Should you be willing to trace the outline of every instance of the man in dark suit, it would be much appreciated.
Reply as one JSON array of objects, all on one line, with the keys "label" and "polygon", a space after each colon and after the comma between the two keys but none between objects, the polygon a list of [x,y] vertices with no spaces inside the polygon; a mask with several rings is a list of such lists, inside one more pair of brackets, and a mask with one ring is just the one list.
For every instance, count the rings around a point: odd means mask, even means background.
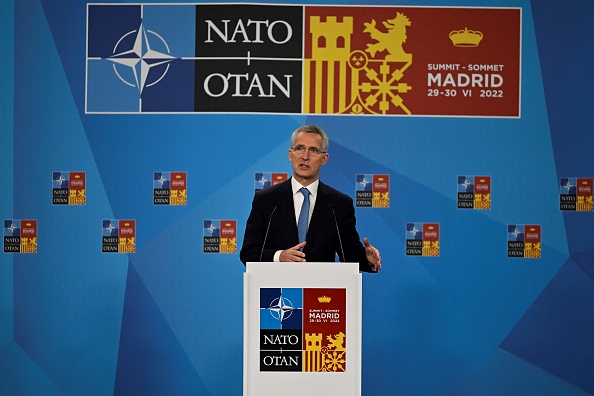
[{"label": "man in dark suit", "polygon": [[291,178],[284,182],[257,192],[253,200],[251,212],[247,222],[240,258],[243,263],[263,261],[326,262],[334,262],[336,253],[342,262],[358,262],[361,271],[376,272],[381,269],[381,259],[379,251],[364,238],[362,245],[356,227],[355,213],[352,198],[318,180],[320,168],[327,163],[329,140],[322,128],[310,125],[299,128],[293,132],[288,157],[292,165],[293,173]]}]

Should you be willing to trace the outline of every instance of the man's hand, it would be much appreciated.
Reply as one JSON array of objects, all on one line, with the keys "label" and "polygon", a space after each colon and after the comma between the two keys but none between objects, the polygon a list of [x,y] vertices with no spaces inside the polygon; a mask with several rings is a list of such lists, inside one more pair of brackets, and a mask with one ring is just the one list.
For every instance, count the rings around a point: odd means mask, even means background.
[{"label": "man's hand", "polygon": [[381,270],[382,266],[380,252],[374,247],[370,244],[367,238],[364,238],[363,240],[366,254],[368,262],[370,263],[374,272]]},{"label": "man's hand", "polygon": [[288,249],[282,251],[279,257],[281,262],[306,262],[305,255],[301,250],[307,243],[304,241],[295,246]]}]

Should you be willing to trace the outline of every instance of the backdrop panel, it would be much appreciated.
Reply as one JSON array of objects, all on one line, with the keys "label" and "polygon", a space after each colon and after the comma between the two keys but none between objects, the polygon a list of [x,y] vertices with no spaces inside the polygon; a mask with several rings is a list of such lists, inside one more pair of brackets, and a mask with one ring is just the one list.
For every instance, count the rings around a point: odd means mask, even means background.
[{"label": "backdrop panel", "polygon": [[[427,62],[418,46],[430,26],[423,19],[431,9],[461,18],[444,32],[446,45],[451,30],[483,31],[481,45],[464,49],[478,53],[488,44],[490,27],[475,15],[511,10],[513,17],[499,17],[518,58],[517,103],[498,109],[498,101],[467,115],[454,105],[408,115],[400,105],[393,114],[340,114],[316,110],[315,101],[333,96],[327,84],[314,96],[312,111],[280,111],[259,104],[242,108],[243,102],[231,102],[236,108],[196,108],[194,91],[188,94],[184,83],[165,89],[149,73],[144,81],[142,62],[180,72],[191,89],[200,76],[193,63],[206,61],[192,51],[199,47],[195,33],[206,19],[221,15],[223,5],[230,18],[241,18],[246,9],[230,3],[111,3],[109,13],[92,17],[113,23],[117,40],[89,59],[88,4],[80,0],[48,0],[5,1],[0,5],[0,67],[9,78],[0,79],[1,162],[5,176],[0,208],[4,225],[4,253],[0,255],[0,388],[9,395],[242,394],[242,336],[243,276],[245,269],[238,256],[258,174],[291,173],[287,154],[291,131],[306,123],[320,124],[330,135],[329,161],[320,179],[354,197],[359,231],[381,250],[384,269],[377,275],[363,275],[362,394],[594,394],[594,216],[592,210],[594,82],[588,67],[592,64],[594,3],[512,0],[504,2],[409,1],[405,6],[393,2],[332,2],[319,20],[343,21],[355,8],[361,18],[374,15],[368,8],[388,11],[377,18],[375,27],[385,33],[398,11],[409,18],[401,59],[413,58],[400,81],[413,89],[397,94],[413,110],[413,92],[430,100]],[[119,65],[137,62],[137,80],[131,75],[116,75],[111,60],[114,51],[143,30],[122,28],[121,20],[146,21],[144,29],[157,54],[149,60],[117,53]],[[280,6],[299,11],[308,5],[268,4],[271,21]],[[317,70],[306,50],[296,58]],[[341,57],[335,68],[322,73],[327,83],[334,71],[339,76]],[[371,19],[353,19],[361,39],[363,24]],[[365,52],[370,59],[387,56],[387,51]],[[302,15],[322,14],[314,3]],[[156,205],[155,197],[182,198]],[[514,77],[491,69],[508,83]],[[168,38],[181,33],[185,40],[175,43]],[[74,193],[73,201],[53,198]],[[138,114],[140,97],[147,114]],[[84,191],[75,188],[84,174]],[[184,55],[172,61],[167,51]],[[312,43],[305,32],[300,44]],[[216,74],[220,69],[198,68]],[[96,91],[89,102],[89,87]]]}]

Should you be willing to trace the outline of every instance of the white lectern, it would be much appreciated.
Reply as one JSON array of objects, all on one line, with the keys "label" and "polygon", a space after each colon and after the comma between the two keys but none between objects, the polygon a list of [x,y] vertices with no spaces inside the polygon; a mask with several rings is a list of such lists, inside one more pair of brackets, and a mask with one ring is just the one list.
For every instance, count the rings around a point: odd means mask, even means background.
[{"label": "white lectern", "polygon": [[361,327],[362,319],[361,302],[362,282],[358,263],[256,263],[247,263],[244,281],[244,396],[291,395],[361,395]]}]

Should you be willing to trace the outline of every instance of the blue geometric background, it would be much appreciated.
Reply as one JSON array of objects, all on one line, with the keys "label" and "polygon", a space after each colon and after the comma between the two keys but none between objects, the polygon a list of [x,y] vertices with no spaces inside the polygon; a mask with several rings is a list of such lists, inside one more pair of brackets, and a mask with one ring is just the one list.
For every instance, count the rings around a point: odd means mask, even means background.
[{"label": "blue geometric background", "polygon": [[[201,247],[204,219],[236,219],[239,246],[250,209],[255,172],[291,172],[286,156],[291,131],[304,123],[319,123],[331,136],[330,159],[320,179],[351,195],[356,174],[390,174],[390,209],[356,208],[359,232],[381,250],[384,268],[379,275],[363,275],[363,395],[508,394],[594,395],[594,213],[559,211],[559,181],[560,177],[594,177],[594,80],[590,71],[594,60],[594,2],[581,0],[570,3],[520,0],[498,2],[408,1],[407,6],[522,6],[522,118],[513,119],[254,115],[218,114],[85,115],[86,2],[78,0],[19,0],[0,3],[0,66],[6,78],[0,79],[1,164],[4,174],[0,205],[2,219],[38,219],[38,253],[0,256],[0,393],[19,395],[237,395],[242,393],[243,267],[237,254],[204,254]],[[538,224],[542,226],[542,259],[508,259],[506,252],[507,224]],[[152,178],[154,171],[183,171],[188,173],[187,206],[155,206],[152,202]],[[102,219],[136,219],[136,254],[102,254],[100,244]],[[489,175],[492,182],[492,210],[459,210],[456,206],[458,175]],[[87,199],[85,206],[51,205],[51,178],[54,171],[86,171]],[[440,257],[407,257],[405,253],[405,223],[440,223]],[[396,5],[391,0],[372,4]]]}]

